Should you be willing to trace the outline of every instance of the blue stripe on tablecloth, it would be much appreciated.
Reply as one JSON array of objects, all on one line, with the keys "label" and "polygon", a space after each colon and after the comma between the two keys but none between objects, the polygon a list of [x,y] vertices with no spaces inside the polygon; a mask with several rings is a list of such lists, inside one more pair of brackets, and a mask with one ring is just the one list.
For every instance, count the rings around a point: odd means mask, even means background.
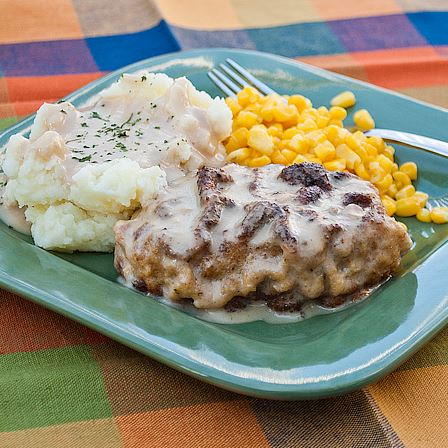
[{"label": "blue stripe on tablecloth", "polygon": [[[227,47],[253,49],[269,52],[288,57],[342,53],[346,51],[342,44],[326,23],[322,22],[315,22],[283,26],[238,30],[201,31],[178,27],[172,28],[182,48],[221,47]],[[294,39],[290,39],[293,34]]]},{"label": "blue stripe on tablecloth", "polygon": [[383,49],[394,48],[413,47],[427,45],[427,41],[418,31],[405,14],[396,15],[369,17],[344,20],[340,20],[329,22],[330,27],[343,43],[349,52],[362,51],[369,51]]},{"label": "blue stripe on tablecloth", "polygon": [[97,72],[98,68],[84,40],[77,39],[73,40],[38,42],[23,43],[0,45],[0,70],[3,76],[37,76],[63,74]]},{"label": "blue stripe on tablecloth", "polygon": [[0,72],[4,76],[38,76],[62,74],[85,73],[112,70],[136,61],[169,52],[178,51],[180,47],[166,23],[163,19],[158,25],[150,29],[136,33],[68,40],[10,44],[0,45]]},{"label": "blue stripe on tablecloth", "polygon": [[290,57],[306,56],[322,54],[327,55],[349,52],[421,46],[429,44],[436,45],[448,45],[448,12],[425,12],[297,24],[273,27],[235,30],[201,31],[179,27],[169,27],[163,19],[156,26],[142,32],[57,41],[21,43],[0,45],[0,72],[5,76],[36,76],[60,74],[83,73],[112,70],[141,59],[181,49],[208,47],[234,47],[256,49]]},{"label": "blue stripe on tablecloth", "polygon": [[86,42],[95,61],[101,71],[113,70],[136,61],[162,54],[180,50],[180,46],[164,20],[162,20],[158,25],[150,29],[137,33],[87,38]]},{"label": "blue stripe on tablecloth", "polygon": [[[439,12],[427,12],[409,13],[407,16],[414,26],[425,38],[431,45],[448,45],[448,11],[441,11]],[[448,1],[445,0],[448,8]]]},{"label": "blue stripe on tablecloth", "polygon": [[249,35],[248,31],[244,29],[238,30],[201,31],[197,30],[174,26],[170,26],[182,49],[205,48],[210,47],[214,48],[219,47],[254,49],[256,48]]}]

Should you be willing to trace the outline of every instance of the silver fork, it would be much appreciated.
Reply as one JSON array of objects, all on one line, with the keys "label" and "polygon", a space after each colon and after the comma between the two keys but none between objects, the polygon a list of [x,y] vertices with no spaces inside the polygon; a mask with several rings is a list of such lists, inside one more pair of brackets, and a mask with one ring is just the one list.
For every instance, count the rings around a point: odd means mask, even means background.
[{"label": "silver fork", "polygon": [[[208,76],[212,81],[222,92],[228,96],[234,96],[245,86],[249,85],[253,87],[262,95],[279,94],[254,76],[247,70],[232,59],[227,58],[224,63],[220,63],[218,67],[208,72]],[[448,143],[443,141],[424,136],[406,132],[384,129],[375,129],[363,133],[367,136],[378,136],[391,143],[396,143],[424,150],[448,158]],[[431,198],[427,203],[428,208],[440,206],[448,206],[448,194],[438,198]]]}]

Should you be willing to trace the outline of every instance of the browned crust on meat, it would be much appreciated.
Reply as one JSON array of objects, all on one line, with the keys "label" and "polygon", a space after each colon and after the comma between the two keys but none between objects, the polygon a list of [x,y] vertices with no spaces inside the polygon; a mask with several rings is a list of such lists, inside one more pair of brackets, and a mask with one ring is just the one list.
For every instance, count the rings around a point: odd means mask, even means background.
[{"label": "browned crust on meat", "polygon": [[[197,307],[219,307],[229,303],[228,307],[234,308],[263,294],[269,307],[279,311],[297,311],[301,306],[291,298],[300,294],[305,299],[319,299],[326,303],[335,303],[367,286],[380,282],[396,270],[404,252],[409,249],[410,241],[402,227],[386,215],[377,191],[373,186],[364,186],[365,193],[353,191],[338,196],[341,207],[356,206],[362,215],[349,238],[344,224],[330,221],[315,208],[309,207],[324,198],[338,193],[338,185],[350,179],[358,181],[355,176],[345,173],[329,173],[319,165],[306,163],[283,168],[269,167],[251,171],[252,181],[247,185],[254,198],[242,206],[243,217],[232,241],[224,239],[218,246],[213,246],[213,233],[221,221],[224,210],[241,207],[225,194],[225,187],[235,182],[233,177],[225,169],[203,168],[197,172],[197,195],[202,205],[202,212],[198,217],[191,237],[192,243],[184,253],[175,252],[168,236],[151,232],[151,217],[170,220],[173,216],[167,203],[156,203],[129,222],[119,222],[116,227],[115,265],[118,271],[138,289],[157,295],[165,295],[174,300],[192,298]],[[298,237],[292,223],[299,218],[302,226],[312,225],[317,227],[323,240],[322,247],[307,255],[311,241]],[[260,187],[261,173],[274,176],[285,183],[290,199],[288,204],[277,202],[280,192],[273,191],[266,195]],[[223,294],[213,303],[207,300],[212,284],[219,284]],[[273,236],[254,245],[254,239],[268,225]],[[247,299],[233,299],[240,296]]]},{"label": "browned crust on meat", "polygon": [[308,162],[298,164],[294,164],[283,168],[278,177],[282,179],[290,185],[301,185],[308,187],[316,186],[325,191],[331,191],[332,186],[329,180],[329,175],[322,165]]}]

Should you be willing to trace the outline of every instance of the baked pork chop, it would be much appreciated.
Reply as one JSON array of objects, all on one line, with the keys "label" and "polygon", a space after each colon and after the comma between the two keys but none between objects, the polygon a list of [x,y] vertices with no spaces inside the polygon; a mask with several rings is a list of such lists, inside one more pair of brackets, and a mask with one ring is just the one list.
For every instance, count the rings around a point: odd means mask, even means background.
[{"label": "baked pork chop", "polygon": [[119,221],[116,225],[115,267],[128,284],[142,291],[174,300],[191,299],[197,308],[216,308],[262,297],[275,310],[296,310],[299,301],[318,299],[324,303],[339,303],[341,297],[356,293],[385,279],[400,265],[401,256],[411,247],[411,240],[402,226],[394,219],[386,215],[377,190],[372,184],[348,173],[327,171],[319,164],[304,163],[289,166],[271,165],[256,169],[232,164],[219,168],[203,167],[194,175],[176,180],[147,207],[136,213],[130,221]]}]

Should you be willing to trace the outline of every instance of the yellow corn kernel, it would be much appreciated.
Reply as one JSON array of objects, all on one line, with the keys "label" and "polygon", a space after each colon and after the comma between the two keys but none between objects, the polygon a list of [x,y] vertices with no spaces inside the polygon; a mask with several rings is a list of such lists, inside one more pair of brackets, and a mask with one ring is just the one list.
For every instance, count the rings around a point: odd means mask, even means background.
[{"label": "yellow corn kernel", "polygon": [[[398,191],[395,197],[398,200],[414,196],[416,192],[415,187],[412,185],[407,185]],[[414,199],[419,205],[420,201],[415,198]]]},{"label": "yellow corn kernel", "polygon": [[277,151],[274,151],[271,157],[271,161],[276,164],[279,164],[286,165],[289,163],[287,159],[281,153],[279,150],[275,150]]},{"label": "yellow corn kernel", "polygon": [[226,100],[225,99],[227,105],[231,111],[234,117],[242,110],[242,108],[236,99],[231,97],[227,97]]},{"label": "yellow corn kernel", "polygon": [[387,144],[383,150],[383,154],[391,160],[393,161],[394,160],[394,156],[395,150],[392,146],[388,145]]},{"label": "yellow corn kernel", "polygon": [[382,198],[382,202],[388,215],[388,216],[392,216],[395,214],[396,210],[396,204],[394,200],[390,198]]},{"label": "yellow corn kernel", "polygon": [[232,133],[231,137],[236,140],[240,146],[238,147],[242,147],[247,146],[247,140],[249,132],[248,128],[243,127],[239,128]]},{"label": "yellow corn kernel", "polygon": [[310,141],[311,146],[316,146],[321,143],[327,142],[327,138],[325,134],[322,130],[316,130],[310,132],[306,134],[306,138]]},{"label": "yellow corn kernel", "polygon": [[284,129],[282,123],[274,123],[270,126],[273,127],[274,127],[278,129],[279,131],[283,132]]},{"label": "yellow corn kernel", "polygon": [[356,126],[364,130],[370,130],[374,128],[375,127],[375,123],[372,117],[369,112],[365,109],[361,109],[357,111],[356,111],[353,117],[354,122]]},{"label": "yellow corn kernel", "polygon": [[274,144],[274,147],[278,149],[279,147],[279,143],[280,145],[281,139],[278,137],[272,137],[272,140]]},{"label": "yellow corn kernel", "polygon": [[397,172],[399,168],[397,163],[393,163],[391,171],[392,173]]},{"label": "yellow corn kernel", "polygon": [[351,149],[355,150],[361,148],[361,142],[354,136],[356,135],[349,133],[345,138],[345,142]]},{"label": "yellow corn kernel", "polygon": [[249,160],[248,159],[247,165],[250,167],[261,167],[267,165],[271,163],[271,159],[266,155],[261,155],[263,156],[256,157]]},{"label": "yellow corn kernel", "polygon": [[339,130],[337,126],[333,125],[328,125],[323,131],[329,140],[334,144],[336,143],[339,138]]},{"label": "yellow corn kernel", "polygon": [[373,136],[367,138],[368,143],[376,147],[379,153],[380,153],[384,150],[385,146],[385,144],[382,138],[381,137]]},{"label": "yellow corn kernel", "polygon": [[354,170],[356,164],[361,162],[361,158],[351,149],[345,144],[341,144],[336,147],[336,154],[337,158],[345,159],[346,161],[346,167],[351,170]]},{"label": "yellow corn kernel", "polygon": [[417,212],[416,217],[419,221],[428,223],[432,221],[431,216],[431,211],[425,208],[422,208]]},{"label": "yellow corn kernel", "polygon": [[350,133],[347,129],[338,127],[335,125],[334,125],[338,132],[336,139],[332,143],[336,146],[337,146],[344,143],[345,141],[345,139]]},{"label": "yellow corn kernel", "polygon": [[301,116],[297,115],[290,120],[289,120],[282,122],[284,129],[287,129],[291,127],[295,127],[299,122],[300,121],[300,117]]},{"label": "yellow corn kernel", "polygon": [[302,130],[306,132],[310,132],[310,131],[318,129],[318,127],[314,120],[310,118],[308,118],[303,121],[303,122],[298,124],[297,127],[300,130]]},{"label": "yellow corn kernel", "polygon": [[325,106],[321,106],[317,108],[317,110],[320,116],[330,117],[329,111],[329,109]]},{"label": "yellow corn kernel", "polygon": [[240,148],[235,150],[231,152],[227,155],[227,161],[233,163],[241,163],[245,161],[251,154],[251,149],[246,147],[244,148]]},{"label": "yellow corn kernel", "polygon": [[295,135],[300,133],[300,131],[295,127],[291,127],[283,132],[282,138],[285,139],[292,139]]},{"label": "yellow corn kernel", "polygon": [[308,159],[301,154],[298,154],[294,159],[292,163],[297,164],[298,164],[309,161],[308,160]]},{"label": "yellow corn kernel", "polygon": [[294,105],[298,110],[300,112],[304,111],[304,110],[312,107],[312,105],[311,101],[307,98],[301,95],[291,95],[288,99],[288,103]]},{"label": "yellow corn kernel", "polygon": [[336,153],[336,152],[335,148],[333,144],[327,140],[327,141],[324,142],[317,145],[314,149],[314,154],[323,162],[329,161],[333,159],[335,157]]},{"label": "yellow corn kernel", "polygon": [[324,163],[324,166],[327,170],[332,171],[341,171],[345,169],[346,169],[346,161],[343,159],[334,159],[336,160],[329,161]]},{"label": "yellow corn kernel", "polygon": [[290,140],[283,140],[283,139],[278,143],[277,148],[281,150],[282,149],[287,149],[289,148]]},{"label": "yellow corn kernel", "polygon": [[396,184],[392,184],[387,191],[387,193],[390,197],[395,198],[396,195],[398,191],[397,185]]},{"label": "yellow corn kernel", "polygon": [[353,133],[354,138],[360,142],[361,143],[365,143],[367,142],[367,138],[364,134],[364,133],[358,130]]},{"label": "yellow corn kernel", "polygon": [[330,119],[329,123],[327,124],[332,125],[333,125],[337,127],[341,128],[343,127],[343,123],[342,120]]},{"label": "yellow corn kernel", "polygon": [[292,105],[287,106],[283,105],[280,105],[273,108],[274,117],[277,121],[281,122],[285,122],[291,120],[295,117],[297,117],[297,109]]},{"label": "yellow corn kernel", "polygon": [[292,163],[294,159],[295,159],[297,155],[295,152],[288,149],[283,149],[280,151],[283,156],[287,159],[288,163]]},{"label": "yellow corn kernel", "polygon": [[274,107],[272,106],[267,106],[267,105],[260,110],[260,115],[262,118],[264,122],[272,122],[274,119]]},{"label": "yellow corn kernel", "polygon": [[332,98],[331,103],[330,101],[331,106],[338,106],[343,108],[347,108],[352,106],[356,103],[356,99],[354,93],[350,91],[345,91],[341,93]]},{"label": "yellow corn kernel", "polygon": [[392,174],[393,177],[397,184],[398,183],[402,185],[400,186],[406,186],[411,185],[411,181],[408,175],[400,171],[397,171]]},{"label": "yellow corn kernel", "polygon": [[388,158],[382,154],[379,154],[376,159],[380,165],[383,170],[388,173],[391,173],[392,171],[393,165],[394,165],[392,161]]},{"label": "yellow corn kernel", "polygon": [[413,197],[405,197],[396,201],[396,215],[402,217],[407,217],[416,215],[421,208],[417,200]]},{"label": "yellow corn kernel", "polygon": [[338,106],[334,106],[330,108],[329,113],[331,119],[339,120],[343,121],[346,117],[347,115],[347,111],[342,107]]},{"label": "yellow corn kernel", "polygon": [[310,143],[310,139],[300,134],[297,134],[289,141],[288,148],[298,153],[303,154],[304,154],[309,150],[311,141]]},{"label": "yellow corn kernel", "polygon": [[432,221],[437,224],[441,224],[448,223],[448,207],[434,207],[430,212]]},{"label": "yellow corn kernel", "polygon": [[418,191],[414,194],[414,197],[418,200],[421,207],[425,207],[429,196],[426,193]]},{"label": "yellow corn kernel", "polygon": [[252,127],[249,131],[247,139],[248,146],[254,149],[267,156],[271,155],[274,150],[274,144],[272,138],[268,133],[266,127],[263,125],[257,125]]},{"label": "yellow corn kernel", "polygon": [[417,178],[417,165],[413,162],[406,162],[400,166],[399,170],[404,173],[408,175],[411,180],[416,180]]},{"label": "yellow corn kernel", "polygon": [[319,116],[319,112],[314,108],[310,108],[303,112],[302,115],[305,118],[309,118],[315,121]]},{"label": "yellow corn kernel", "polygon": [[380,192],[384,192],[388,191],[388,190],[393,183],[393,179],[391,175],[390,174],[386,174],[382,179],[374,183]]},{"label": "yellow corn kernel", "polygon": [[252,103],[250,104],[244,108],[245,111],[249,111],[254,113],[258,116],[259,116],[261,109],[261,105],[260,105],[257,103]]},{"label": "yellow corn kernel", "polygon": [[365,180],[369,180],[370,178],[369,174],[362,162],[356,162],[355,165],[354,170],[356,174],[357,175],[361,178]]},{"label": "yellow corn kernel", "polygon": [[367,155],[367,157],[371,160],[375,160],[376,156],[377,158],[378,153],[377,149],[372,145],[369,144],[365,142],[364,141],[361,145],[364,150],[366,151]]},{"label": "yellow corn kernel", "polygon": [[226,142],[224,144],[227,153],[229,153],[239,148],[238,142],[231,136],[230,136]]},{"label": "yellow corn kernel", "polygon": [[236,149],[247,146],[247,142],[248,130],[247,128],[239,128],[234,131],[233,132],[225,144],[225,145],[227,152],[230,152]]},{"label": "yellow corn kernel", "polygon": [[239,127],[245,127],[249,129],[253,126],[257,124],[258,124],[258,118],[256,114],[252,112],[248,111],[241,111],[236,118],[236,125]]},{"label": "yellow corn kernel", "polygon": [[372,176],[371,179],[375,179],[375,181],[379,180],[385,176],[386,172],[381,168],[380,164],[376,161],[372,162],[369,162],[368,169]]},{"label": "yellow corn kernel", "polygon": [[277,127],[272,125],[267,128],[268,133],[273,137],[281,137],[283,132]]},{"label": "yellow corn kernel", "polygon": [[363,163],[367,164],[370,162],[370,158],[368,155],[366,150],[360,145],[352,147],[353,151],[360,157]]},{"label": "yellow corn kernel", "polygon": [[256,103],[258,100],[260,96],[258,92],[253,87],[247,86],[238,92],[237,96],[238,102],[240,106],[245,107],[252,103]]},{"label": "yellow corn kernel", "polygon": [[321,129],[326,127],[328,124],[331,118],[320,115],[322,116],[317,117],[315,121],[317,126]]}]

